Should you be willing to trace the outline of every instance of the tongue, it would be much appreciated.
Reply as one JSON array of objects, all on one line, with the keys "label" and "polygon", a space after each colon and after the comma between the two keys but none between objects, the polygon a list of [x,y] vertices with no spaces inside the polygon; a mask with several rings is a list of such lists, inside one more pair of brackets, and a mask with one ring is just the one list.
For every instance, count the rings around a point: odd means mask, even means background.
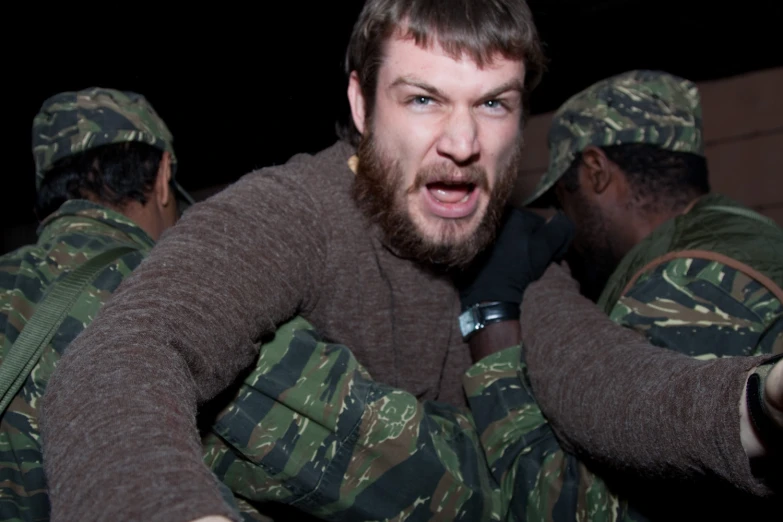
[{"label": "tongue", "polygon": [[469,192],[469,185],[450,185],[439,183],[433,183],[427,187],[432,196],[437,200],[443,203],[456,203],[462,200]]}]

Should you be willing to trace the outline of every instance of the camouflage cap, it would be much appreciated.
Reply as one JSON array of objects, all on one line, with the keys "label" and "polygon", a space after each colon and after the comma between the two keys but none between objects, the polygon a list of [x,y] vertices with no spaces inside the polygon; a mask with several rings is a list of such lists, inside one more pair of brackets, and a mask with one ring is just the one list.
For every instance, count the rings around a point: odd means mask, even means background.
[{"label": "camouflage cap", "polygon": [[[47,99],[34,119],[32,131],[32,147],[36,170],[36,189],[40,188],[45,175],[57,161],[70,155],[113,143],[134,142],[143,142],[168,152],[171,158],[172,178],[176,171],[177,160],[173,147],[173,136],[163,121],[143,95],[132,92],[95,87],[79,91],[59,93]],[[172,179],[174,187],[189,204],[193,204],[193,199]]]},{"label": "camouflage cap", "polygon": [[566,101],[555,113],[548,135],[549,152],[550,156],[548,169],[524,205],[530,205],[547,192],[568,169],[578,154],[589,145],[606,146],[633,143],[646,143],[670,150],[703,155],[702,122],[700,96],[696,85],[688,80],[660,71],[634,70],[599,81]]}]

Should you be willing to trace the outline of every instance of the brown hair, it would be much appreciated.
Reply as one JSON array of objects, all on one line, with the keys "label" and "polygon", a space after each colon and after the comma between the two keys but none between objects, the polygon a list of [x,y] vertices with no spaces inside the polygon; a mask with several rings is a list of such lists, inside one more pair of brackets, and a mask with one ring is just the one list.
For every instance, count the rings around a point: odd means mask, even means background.
[{"label": "brown hair", "polygon": [[[383,46],[396,30],[402,30],[420,46],[432,45],[432,37],[437,37],[437,43],[450,55],[456,58],[465,52],[481,67],[490,62],[496,53],[507,59],[524,61],[526,70],[523,97],[523,114],[527,116],[529,94],[539,82],[545,66],[545,60],[531,11],[524,0],[367,0],[353,29],[346,56],[346,73],[357,72],[366,104],[365,111],[369,121],[374,107],[378,70],[383,58]],[[343,131],[343,137],[358,146],[360,134],[349,118],[350,128]]]}]

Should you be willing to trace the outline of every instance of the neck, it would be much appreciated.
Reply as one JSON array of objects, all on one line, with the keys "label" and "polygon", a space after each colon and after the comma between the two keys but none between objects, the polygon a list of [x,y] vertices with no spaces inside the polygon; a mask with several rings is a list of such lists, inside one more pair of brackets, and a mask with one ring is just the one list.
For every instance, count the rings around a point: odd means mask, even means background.
[{"label": "neck", "polygon": [[131,200],[121,206],[112,205],[102,201],[92,200],[118,213],[123,215],[132,221],[153,239],[153,241],[157,241],[161,234],[159,223],[150,204],[143,205],[137,201]]},{"label": "neck", "polygon": [[671,209],[651,212],[642,210],[635,216],[633,230],[633,247],[646,238],[662,224],[680,215],[687,214],[699,200],[701,196],[695,196],[684,205],[680,205]]}]

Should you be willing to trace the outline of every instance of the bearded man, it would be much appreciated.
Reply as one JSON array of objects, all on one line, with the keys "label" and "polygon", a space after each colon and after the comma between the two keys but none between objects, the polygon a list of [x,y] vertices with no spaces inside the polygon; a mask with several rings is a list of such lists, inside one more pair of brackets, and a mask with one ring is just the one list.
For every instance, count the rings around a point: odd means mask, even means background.
[{"label": "bearded man", "polygon": [[[202,457],[196,418],[197,406],[226,389],[258,356],[258,344],[296,316],[308,320],[325,339],[351,346],[356,357],[376,380],[404,390],[418,399],[466,405],[461,379],[473,361],[458,320],[464,309],[452,278],[493,241],[518,171],[528,94],[538,82],[544,65],[541,47],[529,8],[523,0],[369,0],[356,23],[348,51],[348,95],[354,127],[348,136],[316,155],[295,155],[286,164],[250,173],[223,192],[198,205],[166,236],[63,358],[45,399],[43,424],[53,520],[100,519],[191,520],[211,513],[231,516]],[[494,319],[519,318],[520,289],[516,306],[501,306]],[[235,429],[236,445],[249,444]]]}]

